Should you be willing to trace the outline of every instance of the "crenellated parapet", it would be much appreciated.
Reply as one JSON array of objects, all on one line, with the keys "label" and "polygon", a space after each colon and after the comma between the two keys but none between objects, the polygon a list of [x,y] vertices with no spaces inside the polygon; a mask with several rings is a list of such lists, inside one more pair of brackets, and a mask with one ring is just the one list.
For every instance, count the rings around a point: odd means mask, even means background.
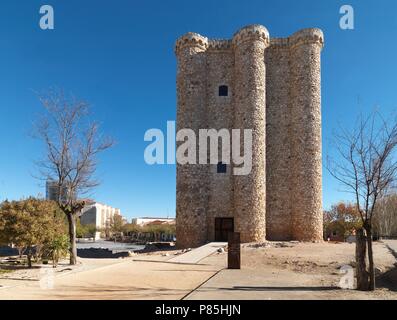
[{"label": "crenellated parapet", "polygon": [[232,42],[231,40],[221,39],[210,39],[208,42],[208,51],[228,51],[232,49]]},{"label": "crenellated parapet", "polygon": [[290,39],[288,38],[271,38],[270,41],[270,45],[269,47],[273,49],[273,48],[278,49],[289,49],[290,45]]},{"label": "crenellated parapet", "polygon": [[288,38],[290,45],[291,48],[302,45],[317,45],[321,48],[323,48],[324,44],[324,37],[323,33],[320,29],[316,28],[311,28],[307,29],[303,29],[295,33],[291,36]]},{"label": "crenellated parapet", "polygon": [[271,46],[272,48],[287,49],[292,49],[300,45],[315,44],[323,48],[324,44],[324,36],[322,31],[317,28],[313,28],[303,29],[286,38],[270,38],[268,30],[264,26],[255,24],[245,27],[236,32],[231,40],[229,39],[210,39],[197,33],[189,32],[182,36],[176,41],[175,50],[176,55],[179,55],[180,51],[185,48],[196,48],[200,51],[213,50],[229,50],[246,42],[261,41],[265,44],[265,47]]},{"label": "crenellated parapet", "polygon": [[183,49],[188,48],[196,48],[200,50],[200,51],[204,51],[207,49],[208,45],[208,38],[201,35],[197,33],[189,32],[177,39],[175,46],[175,54],[178,56]]},{"label": "crenellated parapet", "polygon": [[289,50],[302,45],[317,45],[322,49],[324,45],[324,37],[323,33],[320,29],[314,28],[308,29],[303,29],[295,33],[291,36],[286,38],[270,38],[270,47],[273,49],[281,49],[281,50],[285,49]]},{"label": "crenellated parapet", "polygon": [[243,28],[234,34],[233,39],[232,41],[235,46],[238,46],[246,42],[261,41],[265,44],[265,48],[269,45],[270,41],[269,32],[264,26],[256,24],[254,25],[250,25]]}]

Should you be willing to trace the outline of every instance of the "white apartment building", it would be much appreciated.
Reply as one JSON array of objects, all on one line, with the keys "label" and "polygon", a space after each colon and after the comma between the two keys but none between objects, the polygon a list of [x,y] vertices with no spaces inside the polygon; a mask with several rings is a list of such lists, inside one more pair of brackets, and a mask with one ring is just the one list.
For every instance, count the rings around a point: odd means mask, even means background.
[{"label": "white apartment building", "polygon": [[102,229],[106,227],[106,225],[114,215],[121,215],[120,209],[111,207],[112,206],[106,205],[95,201],[91,201],[84,208],[80,217],[80,221],[82,225],[96,224],[97,229]]}]

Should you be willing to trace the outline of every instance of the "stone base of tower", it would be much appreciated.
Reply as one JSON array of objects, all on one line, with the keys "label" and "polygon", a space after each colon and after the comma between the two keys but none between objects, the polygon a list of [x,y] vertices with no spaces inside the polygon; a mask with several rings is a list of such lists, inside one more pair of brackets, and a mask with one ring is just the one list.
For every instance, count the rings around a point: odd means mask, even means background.
[{"label": "stone base of tower", "polygon": [[266,238],[267,241],[292,241],[295,240],[291,237],[293,236],[282,234],[269,234]]},{"label": "stone base of tower", "polygon": [[321,213],[316,215],[316,218],[311,221],[307,221],[306,223],[300,222],[295,224],[287,229],[283,225],[275,224],[269,221],[267,227],[266,236],[266,240],[271,241],[285,241],[318,242],[323,240],[323,225]]},{"label": "stone base of tower", "polygon": [[194,228],[185,226],[181,227],[177,226],[176,235],[176,248],[179,249],[183,249],[200,247],[208,242],[207,239],[202,238],[197,236],[197,230]]},{"label": "stone base of tower", "polygon": [[265,227],[262,227],[263,224],[261,223],[254,227],[250,221],[241,221],[241,217],[240,219],[235,219],[238,224],[241,224],[235,227],[233,231],[236,232],[240,233],[240,239],[241,243],[260,243],[266,241],[266,231]]},{"label": "stone base of tower", "polygon": [[[241,231],[240,234],[240,239],[241,243],[262,242],[263,242],[267,239],[266,238],[264,233],[252,233]],[[237,232],[239,232],[238,230]]]},{"label": "stone base of tower", "polygon": [[294,231],[293,239],[292,240],[304,242],[319,242],[323,241],[323,229],[322,225],[320,226],[313,226],[313,228],[308,229],[302,228],[295,230]]},{"label": "stone base of tower", "polygon": [[178,241],[177,239],[175,247],[178,249],[181,249],[196,248],[206,244],[208,241],[203,242],[199,241],[194,240],[196,239],[182,238],[181,240],[180,236]]},{"label": "stone base of tower", "polygon": [[[300,229],[294,230],[294,235],[282,234],[273,234],[266,237],[262,234],[253,234],[245,232],[240,232],[241,243],[260,243],[266,241],[289,241],[312,242],[323,242],[323,232],[322,227],[317,228],[308,230],[309,229]],[[184,232],[177,232],[176,248],[181,249],[194,248],[202,246],[211,241],[216,241],[213,239],[198,239],[195,234],[193,230],[184,230]]]}]

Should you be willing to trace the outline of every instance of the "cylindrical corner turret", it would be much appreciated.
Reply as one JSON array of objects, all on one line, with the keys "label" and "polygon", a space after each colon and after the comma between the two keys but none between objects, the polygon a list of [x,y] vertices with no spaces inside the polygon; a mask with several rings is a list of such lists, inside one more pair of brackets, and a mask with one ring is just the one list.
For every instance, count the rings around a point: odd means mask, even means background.
[{"label": "cylindrical corner turret", "polygon": [[292,167],[292,222],[293,238],[302,241],[319,241],[323,239],[322,221],[323,217],[322,210],[322,168],[321,145],[321,66],[320,57],[324,43],[323,32],[318,29],[305,29],[290,36],[291,86],[291,105],[292,153],[291,163]]},{"label": "cylindrical corner turret", "polygon": [[258,25],[252,25],[242,29],[234,35],[233,40],[235,57],[234,118],[234,129],[241,129],[240,151],[244,151],[244,129],[252,129],[252,171],[247,175],[234,175],[234,197],[235,225],[236,231],[241,233],[241,242],[253,242],[265,240],[266,226],[266,108],[266,71],[264,59],[265,50],[269,44],[269,33],[265,27]]},{"label": "cylindrical corner turret", "polygon": [[269,33],[267,29],[263,26],[262,25],[254,24],[255,25],[250,25],[242,28],[234,34],[232,41],[235,46],[239,46],[246,42],[253,43],[257,41],[261,42],[266,46],[264,47],[268,47],[270,40]]},{"label": "cylindrical corner turret", "polygon": [[300,46],[309,45],[318,46],[320,50],[324,47],[324,36],[322,30],[317,28],[310,28],[306,29],[303,29],[293,34],[289,39],[291,49],[293,49]]},{"label": "cylindrical corner turret", "polygon": [[208,45],[208,38],[204,37],[199,34],[191,32],[189,32],[182,36],[176,41],[175,48],[175,53],[178,57],[185,52],[187,48],[187,53],[203,52],[207,49]]},{"label": "cylindrical corner turret", "polygon": [[[186,129],[192,129],[198,138],[200,129],[206,127],[206,55],[204,54],[208,44],[208,39],[196,33],[187,33],[178,40],[176,44],[175,51],[178,59],[177,82],[177,130]],[[207,239],[206,208],[208,194],[207,181],[207,166],[196,164],[177,164],[176,224],[177,232],[177,246],[181,248],[196,247],[205,243]],[[178,146],[184,142],[177,142]],[[196,153],[198,156],[198,144]]]}]

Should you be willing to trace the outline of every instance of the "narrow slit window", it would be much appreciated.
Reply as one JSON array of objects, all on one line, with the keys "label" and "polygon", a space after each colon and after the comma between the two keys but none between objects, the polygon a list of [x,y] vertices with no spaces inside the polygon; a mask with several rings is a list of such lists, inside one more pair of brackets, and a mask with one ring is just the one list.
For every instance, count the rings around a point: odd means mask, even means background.
[{"label": "narrow slit window", "polygon": [[227,173],[227,165],[221,162],[220,161],[217,165],[217,173]]},{"label": "narrow slit window", "polygon": [[219,96],[222,96],[227,97],[228,95],[228,86],[224,85],[220,85],[222,86],[219,86]]}]

